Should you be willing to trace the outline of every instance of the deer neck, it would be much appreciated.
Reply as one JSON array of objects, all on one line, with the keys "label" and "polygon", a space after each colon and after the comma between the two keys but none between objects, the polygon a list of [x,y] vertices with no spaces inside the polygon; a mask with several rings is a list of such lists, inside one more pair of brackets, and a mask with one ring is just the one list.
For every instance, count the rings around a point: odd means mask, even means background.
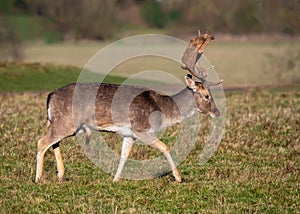
[{"label": "deer neck", "polygon": [[172,96],[166,96],[155,93],[152,93],[152,97],[155,101],[164,116],[164,122],[165,122],[164,126],[168,127],[181,122],[186,118],[192,116],[196,110],[196,106],[192,90],[191,90],[187,88],[184,89],[178,93]]},{"label": "deer neck", "polygon": [[187,87],[178,93],[172,96],[172,98],[175,102],[176,108],[178,108],[180,112],[180,122],[186,118],[191,116],[194,114],[197,107],[195,101],[192,90]]}]

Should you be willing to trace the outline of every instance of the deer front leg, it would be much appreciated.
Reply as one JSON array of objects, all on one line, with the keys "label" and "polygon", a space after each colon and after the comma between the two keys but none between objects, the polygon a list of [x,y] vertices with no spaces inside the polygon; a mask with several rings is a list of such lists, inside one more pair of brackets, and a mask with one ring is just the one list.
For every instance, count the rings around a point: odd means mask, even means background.
[{"label": "deer front leg", "polygon": [[176,182],[177,182],[181,183],[182,181],[180,174],[171,156],[169,147],[166,145],[155,136],[154,134],[150,133],[139,133],[137,132],[135,133],[140,140],[149,145],[160,150],[165,156],[171,167],[173,175],[175,178]]},{"label": "deer front leg", "polygon": [[64,166],[62,158],[61,151],[59,144],[59,142],[57,143],[52,146],[54,153],[57,165],[57,174],[59,182],[61,182],[63,178],[64,173],[65,169],[64,171]]},{"label": "deer front leg", "polygon": [[119,165],[117,171],[113,180],[113,182],[115,182],[119,181],[121,174],[127,159],[129,157],[132,147],[132,146],[134,142],[132,138],[130,137],[124,137],[123,140],[121,155]]},{"label": "deer front leg", "polygon": [[177,182],[181,183],[182,181],[180,174],[176,166],[173,161],[172,157],[171,156],[169,147],[166,145],[161,141],[157,139],[157,140],[152,142],[150,145],[153,147],[158,149],[164,154],[168,161],[171,167],[173,175],[175,178],[176,182]]},{"label": "deer front leg", "polygon": [[91,138],[92,132],[90,128],[86,125],[84,124],[82,127],[82,128],[86,134],[86,140],[85,145],[89,145]]}]

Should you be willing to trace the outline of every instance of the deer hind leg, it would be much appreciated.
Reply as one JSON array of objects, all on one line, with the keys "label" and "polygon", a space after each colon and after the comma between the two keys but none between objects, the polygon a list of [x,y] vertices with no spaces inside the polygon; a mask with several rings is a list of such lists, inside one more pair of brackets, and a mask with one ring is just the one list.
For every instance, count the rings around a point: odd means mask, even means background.
[{"label": "deer hind leg", "polygon": [[60,139],[58,138],[54,138],[50,135],[49,134],[41,138],[38,142],[37,162],[36,171],[36,177],[35,181],[38,182],[42,177],[43,165],[45,152],[47,151],[50,146],[58,142],[59,142]]},{"label": "deer hind leg", "polygon": [[49,133],[45,136],[41,138],[38,142],[37,162],[36,171],[36,177],[35,181],[37,182],[42,178],[43,166],[45,152],[52,146],[53,146],[55,158],[56,158],[58,174],[59,180],[61,180],[64,173],[64,168],[62,160],[61,151],[58,143],[63,139],[73,134],[52,134],[51,130],[55,130],[52,125],[52,128]]},{"label": "deer hind leg", "polygon": [[121,174],[128,157],[129,157],[134,141],[131,137],[124,137],[123,139],[121,155],[118,168],[114,178],[113,181],[114,182],[115,182],[119,181]]},{"label": "deer hind leg", "polygon": [[62,159],[61,150],[59,144],[59,142],[52,145],[52,146],[54,153],[57,165],[57,174],[59,182],[61,182],[64,174],[65,169],[64,168],[63,160]]},{"label": "deer hind leg", "polygon": [[181,183],[182,181],[180,174],[171,156],[169,147],[161,141],[153,134],[138,134],[138,138],[144,142],[155,148],[159,149],[165,156],[172,170],[173,175],[175,178],[176,182],[177,182]]}]

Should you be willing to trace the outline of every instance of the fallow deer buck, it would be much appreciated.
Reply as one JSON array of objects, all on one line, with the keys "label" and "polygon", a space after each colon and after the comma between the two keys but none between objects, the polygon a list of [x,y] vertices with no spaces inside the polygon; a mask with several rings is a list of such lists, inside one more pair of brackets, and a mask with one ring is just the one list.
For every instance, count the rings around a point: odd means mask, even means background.
[{"label": "fallow deer buck", "polygon": [[[176,181],[181,183],[181,176],[172,159],[169,148],[161,141],[156,137],[155,133],[163,128],[168,127],[181,122],[186,118],[192,116],[196,110],[214,117],[218,117],[220,113],[210,92],[210,84],[216,84],[207,81],[202,69],[196,64],[205,48],[214,37],[210,34],[201,35],[199,30],[198,35],[191,41],[182,58],[183,68],[187,70],[200,81],[195,81],[189,73],[185,78],[187,87],[178,93],[172,96],[166,96],[145,88],[126,85],[121,85],[98,83],[73,83],[58,89],[50,93],[47,100],[47,108],[48,114],[47,118],[48,126],[52,126],[47,134],[38,141],[37,163],[36,176],[36,183],[40,180],[42,176],[44,156],[46,151],[52,146],[57,164],[58,179],[61,181],[64,174],[64,167],[59,145],[60,141],[68,137],[76,135],[81,132],[85,132],[88,144],[92,130],[115,132],[123,136],[123,141],[119,165],[113,181],[117,181],[120,179],[122,170],[129,155],[135,138],[151,146],[160,150],[165,156],[169,163]],[[126,118],[122,119],[125,115],[122,111],[122,100],[119,100],[120,109],[119,112],[113,112],[112,102],[116,92],[120,91],[124,96],[128,95],[137,94],[130,104]],[[96,91],[95,100],[90,104],[73,102],[75,90],[80,90],[80,94],[88,99],[90,91]],[[86,113],[91,110],[95,111],[92,119]],[[113,114],[120,117],[117,123],[113,120]],[[86,112],[73,112],[76,107]],[[83,107],[73,106],[75,105],[83,105]]]}]

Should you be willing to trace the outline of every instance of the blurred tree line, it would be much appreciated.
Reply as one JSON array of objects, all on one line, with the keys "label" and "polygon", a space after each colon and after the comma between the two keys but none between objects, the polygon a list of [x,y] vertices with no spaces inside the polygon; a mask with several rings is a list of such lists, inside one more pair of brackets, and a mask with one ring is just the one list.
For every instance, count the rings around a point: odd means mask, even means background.
[{"label": "blurred tree line", "polygon": [[31,16],[44,18],[50,22],[62,36],[62,40],[95,39],[101,40],[109,38],[115,35],[121,29],[140,27],[144,28],[146,27],[168,29],[180,32],[194,31],[198,28],[219,32],[237,34],[260,33],[282,33],[292,35],[300,33],[300,0],[184,0],[55,0],[0,0],[0,40],[6,40],[13,37],[14,43],[18,40],[18,36],[6,17],[25,14]]}]

